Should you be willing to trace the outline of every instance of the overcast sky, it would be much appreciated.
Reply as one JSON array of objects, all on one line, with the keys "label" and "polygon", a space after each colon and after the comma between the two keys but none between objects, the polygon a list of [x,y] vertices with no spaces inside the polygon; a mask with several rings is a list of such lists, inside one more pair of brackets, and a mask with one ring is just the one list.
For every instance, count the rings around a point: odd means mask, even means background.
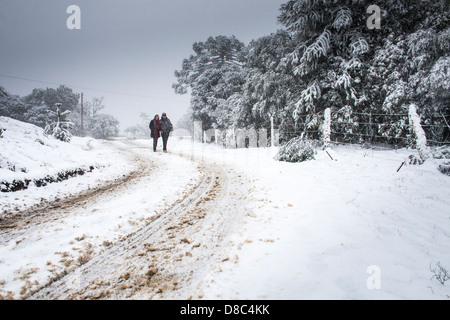
[{"label": "overcast sky", "polygon": [[[246,44],[252,40],[279,30],[277,20],[280,6],[288,0],[83,0],[0,0],[0,84],[10,93],[22,96],[30,93],[35,88],[57,87],[59,83],[72,87],[76,93],[84,92],[85,101],[97,97],[104,97],[105,112],[115,116],[121,123],[121,130],[141,122],[140,113],[145,112],[152,116],[166,111],[174,123],[188,110],[189,96],[175,95],[171,86],[176,80],[173,72],[180,69],[182,61],[193,53],[192,44],[216,35],[235,36]],[[77,5],[81,11],[81,30],[68,30],[66,23],[71,14],[65,13],[70,5]],[[42,82],[28,81],[23,79],[37,80]]]}]

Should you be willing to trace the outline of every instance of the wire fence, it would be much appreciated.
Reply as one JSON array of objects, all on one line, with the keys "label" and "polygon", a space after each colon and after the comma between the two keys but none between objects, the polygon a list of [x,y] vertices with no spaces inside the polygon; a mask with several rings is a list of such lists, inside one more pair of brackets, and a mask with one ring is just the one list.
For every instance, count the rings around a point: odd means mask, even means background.
[{"label": "wire fence", "polygon": [[[323,115],[318,114],[312,115],[301,115],[295,125],[282,124],[279,128],[254,129],[218,130],[211,129],[204,132],[201,127],[201,121],[197,121],[199,127],[194,126],[194,141],[217,144],[227,148],[238,148],[261,147],[282,145],[298,137],[314,141],[320,146],[335,145],[343,145],[356,146],[373,150],[392,150],[410,147],[417,149],[422,162],[423,154],[420,148],[410,114],[404,113],[388,114],[355,112],[350,115],[346,115],[341,112],[333,114],[327,110]],[[423,122],[420,128],[424,130],[423,134],[426,138],[427,147],[432,146],[445,146],[450,145],[450,132],[445,117],[429,117],[424,121],[414,117],[414,122]],[[448,130],[447,135],[443,134]]]},{"label": "wire fence", "polygon": [[[408,113],[391,113],[393,114],[353,112],[349,115],[345,115],[338,113],[333,114],[330,123],[330,143],[336,144],[357,145],[371,145],[374,147],[384,149],[395,149],[403,147],[415,146],[415,137],[412,131]],[[280,136],[283,141],[289,141],[291,138],[301,136],[313,140],[322,140],[324,135],[322,127],[324,124],[324,117],[319,115],[300,115],[297,122],[294,130],[280,130]],[[427,145],[432,146],[445,146],[450,145],[450,127],[447,120],[443,114],[433,114],[426,118],[421,125],[425,133],[427,140]],[[319,123],[317,123],[317,118],[321,118]],[[315,121],[312,126],[312,121]]]}]

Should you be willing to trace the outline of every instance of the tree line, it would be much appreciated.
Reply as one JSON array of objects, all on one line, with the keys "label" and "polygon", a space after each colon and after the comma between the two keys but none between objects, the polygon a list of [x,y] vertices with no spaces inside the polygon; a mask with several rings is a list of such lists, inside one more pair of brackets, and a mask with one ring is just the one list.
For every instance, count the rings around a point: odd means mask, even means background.
[{"label": "tree line", "polygon": [[[254,40],[246,45],[235,37],[217,36],[193,44],[194,53],[183,61],[180,70],[175,71],[176,81],[172,88],[179,94],[191,93],[190,120],[202,120],[204,128],[222,129],[237,128],[249,129],[270,128],[270,116],[274,117],[275,124],[280,130],[280,138],[286,142],[295,137],[320,138],[325,109],[331,108],[331,132],[333,141],[360,143],[388,143],[407,146],[412,140],[408,122],[408,107],[416,103],[428,140],[437,144],[450,143],[450,43],[449,2],[445,0],[426,1],[422,0],[338,0],[334,1],[314,0],[291,0],[281,5],[278,20],[282,27],[271,34]],[[381,29],[368,29],[367,24],[369,5],[378,5],[381,10]]]},{"label": "tree line", "polygon": [[49,124],[55,121],[54,117],[50,111],[56,111],[56,103],[61,103],[63,111],[70,111],[67,119],[72,125],[70,130],[73,135],[80,136],[91,136],[98,139],[107,139],[119,135],[119,121],[110,115],[99,112],[106,107],[103,104],[103,98],[93,98],[92,101],[84,101],[83,106],[83,126],[81,122],[81,111],[80,94],[74,92],[71,88],[62,85],[57,88],[35,89],[28,95],[22,97],[8,93],[3,87],[0,87],[0,116],[6,116],[21,121],[33,124],[44,129]]}]

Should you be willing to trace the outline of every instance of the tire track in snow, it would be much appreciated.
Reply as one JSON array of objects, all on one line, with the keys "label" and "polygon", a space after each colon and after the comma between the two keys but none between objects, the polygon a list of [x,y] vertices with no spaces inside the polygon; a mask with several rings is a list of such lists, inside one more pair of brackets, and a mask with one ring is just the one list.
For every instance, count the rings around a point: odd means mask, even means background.
[{"label": "tire track in snow", "polygon": [[[123,173],[120,178],[114,178],[97,187],[91,188],[76,194],[72,194],[66,197],[60,197],[55,201],[46,201],[30,207],[25,210],[3,217],[0,226],[0,242],[11,251],[17,251],[16,247],[26,248],[27,244],[22,243],[38,243],[50,238],[50,230],[58,231],[67,226],[66,221],[78,216],[84,216],[88,213],[96,211],[95,206],[117,195],[122,193],[142,179],[150,177],[161,168],[161,164],[132,150],[136,146],[130,142],[125,146],[113,145],[114,149],[120,152],[134,164],[130,170]],[[59,261],[64,265],[49,265],[50,261],[46,262],[48,266],[44,268],[42,264],[38,266],[33,259],[22,258],[22,264],[15,263],[6,273],[13,273],[17,275],[13,280],[8,282],[14,283],[23,280],[24,284],[20,290],[9,291],[3,287],[5,281],[0,277],[0,298],[21,299],[28,297],[38,287],[44,286],[50,281],[54,281],[64,276],[69,268],[65,261],[70,262],[70,257],[65,258],[66,252],[54,252],[58,255],[62,255],[63,260]],[[52,278],[45,281],[28,281],[29,276],[40,270],[47,270]],[[87,251],[94,254],[96,250],[102,250],[101,246],[93,247],[79,249],[82,255]],[[76,254],[76,248],[72,248],[74,254]],[[0,263],[8,263],[2,259]],[[9,277],[5,273],[1,277]],[[76,238],[73,240],[82,241]],[[22,254],[18,252],[18,257]]]},{"label": "tire track in snow", "polygon": [[197,166],[202,173],[201,181],[193,190],[166,211],[156,215],[148,225],[107,249],[83,265],[51,283],[28,297],[30,299],[166,299],[191,298],[203,278],[216,263],[229,258],[222,256],[222,250],[228,238],[238,225],[245,212],[245,187],[241,176],[230,169],[228,171],[220,166],[208,163],[201,163]]}]

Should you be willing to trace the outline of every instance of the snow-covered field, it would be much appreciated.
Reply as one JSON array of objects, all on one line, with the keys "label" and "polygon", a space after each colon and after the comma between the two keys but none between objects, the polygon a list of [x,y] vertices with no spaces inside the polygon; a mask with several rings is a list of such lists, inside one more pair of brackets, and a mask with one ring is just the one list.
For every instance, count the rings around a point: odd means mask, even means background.
[{"label": "snow-covered field", "polygon": [[[158,212],[162,212],[192,189],[202,179],[198,165],[221,167],[228,173],[230,181],[240,180],[245,187],[245,215],[236,214],[237,227],[221,247],[219,257],[191,288],[183,288],[190,296],[167,295],[162,298],[225,299],[448,299],[450,295],[450,280],[442,285],[436,277],[440,266],[450,271],[450,178],[437,170],[432,159],[420,166],[406,165],[397,173],[399,166],[416,150],[380,151],[349,146],[332,147],[328,150],[334,161],[323,151],[317,150],[316,160],[296,164],[280,162],[273,160],[276,148],[225,150],[212,145],[195,144],[174,137],[169,140],[169,154],[151,152],[151,140],[104,142],[78,137],[68,146],[38,138],[54,149],[37,156],[42,145],[21,140],[13,143],[12,130],[32,130],[26,125],[5,123],[4,117],[0,126],[7,129],[0,140],[2,163],[17,158],[16,168],[27,166],[27,172],[16,173],[30,176],[41,175],[42,163],[50,170],[92,165],[97,166],[92,172],[40,188],[31,186],[26,190],[10,193],[0,193],[2,218],[20,210],[92,189],[138,171],[136,165],[146,173],[133,180],[133,184],[120,183],[111,191],[94,199],[66,217],[62,211],[59,219],[45,224],[45,228],[27,225],[23,232],[5,224],[0,231],[0,296],[19,299],[32,290],[43,285],[63,270],[69,273],[76,269],[86,255],[95,256],[108,244],[117,242],[142,227]],[[12,175],[1,165],[0,179]],[[24,161],[16,155],[24,154]]]},{"label": "snow-covered field", "polygon": [[437,264],[450,271],[450,178],[436,170],[437,165],[431,160],[421,166],[404,166],[397,172],[401,164],[412,154],[417,155],[416,150],[380,151],[345,146],[333,147],[329,151],[334,161],[323,151],[319,151],[314,161],[294,164],[273,161],[274,149],[260,149],[224,150],[206,146],[197,146],[198,158],[239,168],[246,176],[253,189],[249,204],[253,213],[243,221],[240,231],[234,235],[229,247],[229,260],[217,266],[216,273],[211,273],[198,292],[203,298],[220,299],[448,299],[450,295],[450,281],[443,285],[437,281],[431,269],[438,270]]}]

